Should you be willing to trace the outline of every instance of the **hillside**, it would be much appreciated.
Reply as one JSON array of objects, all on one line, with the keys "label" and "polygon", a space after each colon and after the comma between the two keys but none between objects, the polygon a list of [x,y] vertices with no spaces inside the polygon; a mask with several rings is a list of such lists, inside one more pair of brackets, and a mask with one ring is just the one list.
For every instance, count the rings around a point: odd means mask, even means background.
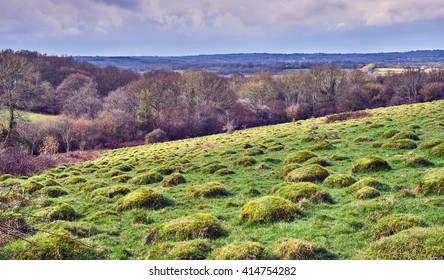
[{"label": "hillside", "polygon": [[[61,166],[30,178],[10,178],[6,175],[1,176],[0,199],[0,226],[14,227],[13,236],[0,232],[0,259],[284,259],[444,259],[444,100],[434,102],[385,108],[238,131],[231,133],[122,149],[104,151],[100,159],[73,166]],[[13,237],[26,238],[30,243]]]}]

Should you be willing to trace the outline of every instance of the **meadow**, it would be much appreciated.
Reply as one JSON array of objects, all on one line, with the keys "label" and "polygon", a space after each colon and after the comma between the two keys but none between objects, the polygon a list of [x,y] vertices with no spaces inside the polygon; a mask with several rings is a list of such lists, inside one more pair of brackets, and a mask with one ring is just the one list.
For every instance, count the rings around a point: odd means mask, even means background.
[{"label": "meadow", "polygon": [[0,175],[0,224],[15,228],[12,235],[0,234],[0,259],[444,259],[444,100],[425,103],[347,113],[271,126],[236,131],[231,134],[222,134],[135,147],[103,151],[99,159],[81,164],[60,166],[29,178]]}]

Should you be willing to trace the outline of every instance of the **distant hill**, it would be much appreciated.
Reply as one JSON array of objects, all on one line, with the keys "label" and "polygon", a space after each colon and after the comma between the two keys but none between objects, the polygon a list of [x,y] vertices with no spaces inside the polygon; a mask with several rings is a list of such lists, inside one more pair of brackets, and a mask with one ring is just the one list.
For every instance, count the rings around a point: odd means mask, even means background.
[{"label": "distant hill", "polygon": [[131,69],[140,72],[156,70],[165,70],[174,71],[189,70],[210,71],[222,74],[228,74],[239,73],[248,74],[260,71],[269,71],[275,73],[288,70],[306,69],[316,64],[331,63],[335,63],[344,68],[359,68],[369,63],[375,63],[378,67],[387,66],[444,66],[444,50],[423,50],[419,51],[380,53],[352,53],[348,54],[332,53],[323,53],[305,54],[301,53],[289,54],[272,54],[266,53],[240,54],[222,54],[206,55],[184,56],[118,56],[114,57],[100,56],[81,56],[73,57],[77,60],[92,63],[98,66],[114,66],[124,69]]}]

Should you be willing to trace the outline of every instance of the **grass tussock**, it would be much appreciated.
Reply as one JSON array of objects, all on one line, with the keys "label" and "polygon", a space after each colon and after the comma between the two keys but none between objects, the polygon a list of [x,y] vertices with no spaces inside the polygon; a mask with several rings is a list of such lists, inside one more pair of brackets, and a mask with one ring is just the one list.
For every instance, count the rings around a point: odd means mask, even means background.
[{"label": "grass tussock", "polygon": [[257,162],[255,158],[251,156],[244,156],[240,158],[234,161],[233,160],[233,165],[236,166],[240,166],[247,167],[255,165]]},{"label": "grass tussock", "polygon": [[123,197],[119,199],[116,203],[116,207],[118,211],[122,211],[126,210],[139,208],[154,209],[158,209],[166,207],[170,204],[169,200],[161,194],[149,188],[140,188],[136,190],[129,193]]},{"label": "grass tussock", "polygon": [[400,139],[396,140],[392,140],[386,143],[381,146],[382,149],[413,149],[417,148],[417,144],[412,140],[408,139]]},{"label": "grass tussock", "polygon": [[376,189],[372,187],[366,186],[356,191],[356,192],[354,196],[356,199],[363,200],[372,199],[380,196],[380,192]]},{"label": "grass tussock", "polygon": [[423,227],[426,225],[424,220],[421,216],[406,214],[392,214],[394,215],[389,215],[382,218],[374,225],[373,230],[373,239],[377,240],[381,238],[393,235],[403,230],[414,227]]},{"label": "grass tussock", "polygon": [[319,260],[334,259],[334,255],[325,249],[325,248],[314,243],[299,239],[293,238],[284,238],[277,241],[274,247],[274,254],[283,260]]},{"label": "grass tussock", "polygon": [[286,176],[286,181],[289,182],[309,182],[318,183],[322,182],[330,175],[329,171],[320,165],[316,164],[310,164],[312,165],[307,165],[292,171]]},{"label": "grass tussock", "polygon": [[207,183],[205,183],[205,184],[192,186],[187,189],[187,194],[192,197],[197,198],[208,198],[220,196],[224,196],[228,195],[228,191],[225,186],[222,183],[218,182],[211,182]]},{"label": "grass tussock", "polygon": [[155,172],[148,172],[150,173],[143,174],[136,177],[130,180],[129,181],[130,184],[139,185],[145,185],[157,183],[162,181],[163,180],[163,176],[159,173]]},{"label": "grass tussock", "polygon": [[206,259],[208,254],[212,251],[212,248],[208,241],[204,239],[194,239],[196,240],[177,242],[167,242],[156,244],[150,249],[145,259],[154,260],[202,260]]},{"label": "grass tussock", "polygon": [[241,213],[241,222],[266,223],[270,223],[274,222],[283,221],[289,222],[295,219],[296,217],[301,215],[301,211],[295,207],[293,203],[289,200],[277,197],[271,196],[266,196],[251,201],[246,203],[242,208]]},{"label": "grass tussock", "polygon": [[229,244],[225,246],[219,250],[215,257],[216,260],[263,260],[267,259],[267,254],[263,246],[262,246],[257,242],[246,241],[244,242]]},{"label": "grass tussock", "polygon": [[274,188],[272,191],[275,196],[281,197],[289,200],[296,203],[303,199],[307,199],[314,203],[324,202],[325,203],[334,203],[333,199],[329,193],[318,188],[315,184],[307,182],[302,182],[298,183],[287,183],[281,184]]},{"label": "grass tussock", "polygon": [[284,162],[287,164],[294,163],[303,163],[308,160],[314,157],[316,157],[318,156],[313,153],[309,151],[304,150],[300,151],[299,151],[292,154],[287,157]]},{"label": "grass tussock", "polygon": [[186,183],[186,179],[185,178],[182,174],[178,173],[173,173],[168,177],[163,180],[162,183],[163,186],[171,187],[172,186],[176,186],[180,184]]},{"label": "grass tussock", "polygon": [[353,184],[356,183],[356,180],[353,176],[345,174],[332,174],[325,179],[323,183],[325,187],[332,188],[344,188],[348,187]]},{"label": "grass tussock", "polygon": [[425,172],[421,181],[417,184],[416,188],[416,192],[419,194],[428,195],[440,195],[444,194],[444,168],[435,168],[429,170]]},{"label": "grass tussock", "polygon": [[379,171],[387,171],[392,169],[390,165],[385,160],[380,157],[376,156],[369,156],[367,157],[361,158],[354,162],[354,164],[352,168],[352,172],[355,173],[378,172]]}]

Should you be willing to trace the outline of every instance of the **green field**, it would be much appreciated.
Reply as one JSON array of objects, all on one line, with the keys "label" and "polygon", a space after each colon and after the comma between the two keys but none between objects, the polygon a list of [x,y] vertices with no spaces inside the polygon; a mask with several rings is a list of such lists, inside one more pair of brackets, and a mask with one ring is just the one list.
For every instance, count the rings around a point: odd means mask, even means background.
[{"label": "green field", "polygon": [[[29,234],[26,241],[11,238],[0,249],[0,259],[368,259],[444,259],[444,101],[370,110],[366,117],[326,123],[326,117],[205,137],[101,152],[101,159],[74,166],[61,166],[30,178],[19,179],[3,177],[2,200],[11,206],[1,214],[19,225]],[[15,185],[14,192],[8,192],[8,186]]]},{"label": "green field", "polygon": [[[57,117],[56,116],[43,114],[36,113],[19,110],[16,110],[15,113],[17,118],[23,120],[27,121],[36,122],[46,120],[53,118]],[[5,124],[7,123],[9,116],[9,112],[5,109],[0,109],[0,124],[6,125]]]}]

